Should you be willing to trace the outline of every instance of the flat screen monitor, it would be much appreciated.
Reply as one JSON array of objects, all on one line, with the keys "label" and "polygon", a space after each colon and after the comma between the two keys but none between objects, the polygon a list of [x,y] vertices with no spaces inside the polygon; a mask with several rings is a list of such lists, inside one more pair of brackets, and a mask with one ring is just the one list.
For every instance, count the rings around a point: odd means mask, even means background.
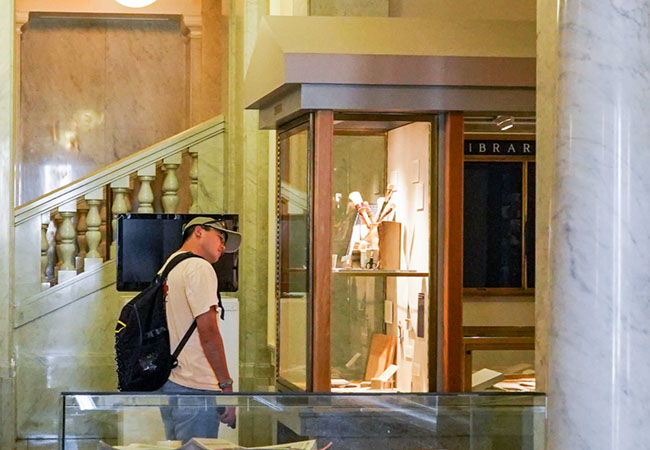
[{"label": "flat screen monitor", "polygon": [[[117,291],[140,291],[147,287],[169,256],[180,248],[182,244],[182,229],[184,225],[196,217],[208,217],[224,221],[229,229],[238,232],[238,215],[230,214],[143,214],[130,213],[118,215],[117,220]],[[238,251],[234,253],[224,253],[217,263],[213,264],[219,280],[219,292],[235,292],[238,288]]]}]

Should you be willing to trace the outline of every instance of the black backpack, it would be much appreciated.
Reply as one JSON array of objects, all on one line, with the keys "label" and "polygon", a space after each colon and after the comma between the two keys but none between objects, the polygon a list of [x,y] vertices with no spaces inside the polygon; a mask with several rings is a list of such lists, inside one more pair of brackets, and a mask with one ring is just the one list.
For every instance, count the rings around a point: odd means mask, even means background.
[{"label": "black backpack", "polygon": [[162,273],[157,275],[150,285],[142,291],[122,308],[115,330],[115,345],[118,386],[119,391],[153,391],[161,388],[168,379],[171,371],[177,364],[177,357],[196,327],[196,319],[192,324],[173,353],[170,353],[170,345],[165,306],[166,282],[168,275],[175,266],[186,259],[201,256],[187,252],[176,256],[169,262]]}]

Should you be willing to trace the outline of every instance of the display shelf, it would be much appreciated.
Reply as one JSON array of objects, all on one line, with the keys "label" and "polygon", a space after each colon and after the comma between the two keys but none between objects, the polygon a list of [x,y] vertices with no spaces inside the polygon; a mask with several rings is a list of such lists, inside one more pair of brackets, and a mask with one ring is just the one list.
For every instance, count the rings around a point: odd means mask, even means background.
[{"label": "display shelf", "polygon": [[332,274],[351,276],[373,276],[396,277],[429,277],[429,272],[422,272],[414,270],[393,270],[371,269],[332,269]]}]

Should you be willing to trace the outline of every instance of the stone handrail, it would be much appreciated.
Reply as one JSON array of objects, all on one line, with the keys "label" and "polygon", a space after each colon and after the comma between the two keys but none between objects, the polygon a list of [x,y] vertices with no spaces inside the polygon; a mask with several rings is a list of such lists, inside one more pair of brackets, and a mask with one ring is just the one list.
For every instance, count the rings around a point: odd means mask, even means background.
[{"label": "stone handrail", "polygon": [[225,122],[223,116],[217,116],[127,157],[102,168],[82,178],[16,208],[15,213],[15,222],[16,226],[34,217],[39,216],[67,203],[83,196],[166,158],[198,144],[225,131]]},{"label": "stone handrail", "polygon": [[[31,298],[39,292],[58,284],[78,281],[77,276],[85,272],[91,273],[116,255],[115,229],[118,215],[132,211],[139,213],[153,213],[156,197],[160,200],[160,209],[165,213],[177,213],[180,203],[179,190],[182,184],[177,172],[181,165],[186,151],[191,160],[189,172],[185,172],[182,182],[189,182],[189,193],[191,198],[190,213],[198,213],[198,165],[199,153],[208,154],[216,150],[225,130],[224,116],[217,116],[101,169],[17,208],[15,212],[15,227],[16,245],[15,270],[24,274],[16,288],[17,298],[24,299]],[[151,189],[159,169],[164,178],[157,194]]]}]

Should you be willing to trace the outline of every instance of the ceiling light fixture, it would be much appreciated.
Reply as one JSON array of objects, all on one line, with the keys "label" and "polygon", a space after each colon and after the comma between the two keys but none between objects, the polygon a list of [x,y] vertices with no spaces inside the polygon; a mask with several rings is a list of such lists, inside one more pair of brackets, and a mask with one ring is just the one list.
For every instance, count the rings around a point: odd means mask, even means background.
[{"label": "ceiling light fixture", "polygon": [[132,8],[141,8],[150,5],[156,1],[157,0],[116,0],[116,2],[124,6]]},{"label": "ceiling light fixture", "polygon": [[513,116],[505,115],[498,115],[494,120],[494,122],[501,131],[505,131],[513,127],[515,122],[515,120]]}]

